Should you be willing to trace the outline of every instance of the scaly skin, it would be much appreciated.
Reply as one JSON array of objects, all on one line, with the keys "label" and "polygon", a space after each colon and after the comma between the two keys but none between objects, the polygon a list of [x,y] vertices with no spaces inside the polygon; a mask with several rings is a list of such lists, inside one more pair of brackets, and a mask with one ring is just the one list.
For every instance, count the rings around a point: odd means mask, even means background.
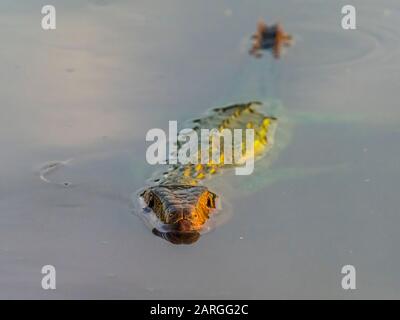
[{"label": "scaly skin", "polygon": [[[154,180],[155,185],[147,188],[139,194],[147,207],[147,211],[152,211],[163,224],[169,227],[168,233],[153,228],[153,233],[175,244],[187,244],[195,242],[199,237],[199,233],[212,212],[216,207],[217,195],[209,190],[206,186],[200,185],[201,181],[224,169],[235,167],[235,164],[224,164],[223,157],[223,144],[221,144],[221,158],[218,164],[211,163],[203,164],[171,165],[169,170]],[[200,130],[217,128],[219,132],[223,130],[243,129],[242,141],[246,141],[244,137],[246,128],[254,128],[254,154],[257,158],[262,155],[272,146],[274,129],[276,125],[276,118],[266,116],[255,109],[262,103],[256,102],[251,102],[243,104],[237,104],[221,108],[214,109],[210,115],[193,121],[193,130],[197,131],[200,138]],[[245,151],[245,142],[242,142],[242,161],[248,156]],[[200,151],[197,156],[200,160]],[[178,151],[180,146],[178,143]]]}]

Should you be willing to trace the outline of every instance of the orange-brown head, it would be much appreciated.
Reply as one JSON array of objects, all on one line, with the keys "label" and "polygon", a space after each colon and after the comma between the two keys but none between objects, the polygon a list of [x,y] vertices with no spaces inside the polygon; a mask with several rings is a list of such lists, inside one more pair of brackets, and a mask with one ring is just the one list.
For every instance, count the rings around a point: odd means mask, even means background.
[{"label": "orange-brown head", "polygon": [[140,195],[147,207],[157,216],[160,221],[168,227],[168,231],[173,232],[174,237],[179,236],[179,233],[187,233],[181,236],[188,236],[188,233],[199,232],[208,219],[210,214],[215,207],[216,195],[203,186],[181,185],[158,185],[146,189]]}]

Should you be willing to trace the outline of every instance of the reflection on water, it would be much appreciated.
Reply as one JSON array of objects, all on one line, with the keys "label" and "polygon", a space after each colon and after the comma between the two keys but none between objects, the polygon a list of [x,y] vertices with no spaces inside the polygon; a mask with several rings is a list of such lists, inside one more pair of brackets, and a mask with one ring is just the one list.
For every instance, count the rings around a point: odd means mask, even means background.
[{"label": "reflection on water", "polygon": [[[0,71],[0,144],[2,152],[0,191],[0,276],[1,298],[349,298],[348,292],[340,290],[341,266],[351,263],[361,275],[351,298],[399,298],[400,258],[397,252],[400,169],[398,92],[400,64],[399,4],[397,0],[353,0],[357,10],[357,31],[344,31],[340,25],[341,0],[321,3],[309,0],[226,2],[205,1],[188,4],[178,0],[149,2],[113,1],[53,1],[59,18],[56,32],[45,32],[40,29],[40,1],[19,2],[8,0],[0,2],[2,50]],[[143,187],[153,168],[145,163],[145,133],[152,127],[166,128],[169,120],[186,120],[211,107],[238,101],[280,99],[286,107],[289,120],[295,122],[292,141],[270,168],[256,171],[253,177],[225,177],[217,182],[224,195],[228,194],[233,217],[194,245],[175,246],[152,235],[130,209],[131,192]],[[267,21],[281,20],[297,41],[283,59],[274,61],[268,54],[260,61],[247,55],[255,22],[261,15]],[[39,179],[35,169],[38,164],[71,158],[75,160],[44,176],[51,181],[71,183],[74,187],[60,188]],[[53,264],[57,271],[57,290],[49,292],[40,289],[41,266]],[[306,174],[314,168],[339,168],[322,174]],[[304,114],[300,120],[293,114]]]},{"label": "reflection on water", "polygon": [[192,244],[199,240],[200,234],[200,233],[196,231],[186,232],[176,232],[172,231],[168,232],[162,232],[155,228],[152,231],[155,235],[164,239],[173,244]]}]

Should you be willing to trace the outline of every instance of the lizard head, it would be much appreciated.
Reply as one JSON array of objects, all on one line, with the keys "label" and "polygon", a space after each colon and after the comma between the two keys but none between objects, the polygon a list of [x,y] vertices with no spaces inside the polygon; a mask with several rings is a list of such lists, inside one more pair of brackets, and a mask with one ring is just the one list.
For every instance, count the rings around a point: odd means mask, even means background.
[{"label": "lizard head", "polygon": [[140,195],[146,207],[146,211],[152,211],[162,223],[166,226],[174,239],[179,238],[184,239],[182,243],[185,243],[191,239],[194,240],[193,234],[200,231],[208,219],[210,214],[216,207],[216,194],[210,191],[205,186],[179,185],[160,185],[150,187],[144,190]]}]

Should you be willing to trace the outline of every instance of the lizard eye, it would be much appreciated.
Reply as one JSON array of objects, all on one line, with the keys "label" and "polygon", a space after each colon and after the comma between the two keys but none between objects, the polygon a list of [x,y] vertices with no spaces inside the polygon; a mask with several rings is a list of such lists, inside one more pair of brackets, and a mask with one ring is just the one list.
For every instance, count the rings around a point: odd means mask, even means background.
[{"label": "lizard eye", "polygon": [[215,208],[215,204],[216,194],[215,194],[211,192],[210,191],[207,201],[207,207],[211,208]]},{"label": "lizard eye", "polygon": [[175,215],[176,214],[172,211],[166,211],[165,213],[165,217],[167,220],[168,221],[174,220],[173,219]]},{"label": "lizard eye", "polygon": [[152,195],[150,195],[149,198],[148,207],[152,209],[153,209],[154,205],[154,199]]}]

